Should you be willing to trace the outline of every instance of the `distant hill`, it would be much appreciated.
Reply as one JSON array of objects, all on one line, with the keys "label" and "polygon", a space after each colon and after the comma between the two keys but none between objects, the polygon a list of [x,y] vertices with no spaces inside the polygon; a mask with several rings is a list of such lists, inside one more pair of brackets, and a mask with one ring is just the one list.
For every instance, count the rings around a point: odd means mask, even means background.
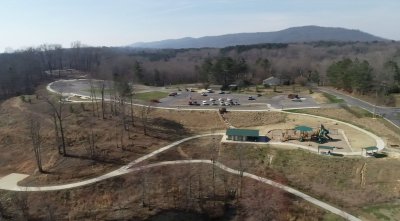
[{"label": "distant hill", "polygon": [[361,42],[384,41],[388,40],[380,37],[379,37],[357,30],[353,30],[342,28],[337,28],[313,26],[304,26],[302,27],[294,27],[279,31],[273,32],[242,33],[221,35],[219,36],[210,36],[195,38],[188,37],[179,39],[173,39],[150,42],[141,42],[130,45],[131,47],[140,48],[189,48],[202,48],[206,47],[219,48],[238,45],[246,45],[268,43],[298,43],[305,42],[328,41],[351,42],[359,41]]}]

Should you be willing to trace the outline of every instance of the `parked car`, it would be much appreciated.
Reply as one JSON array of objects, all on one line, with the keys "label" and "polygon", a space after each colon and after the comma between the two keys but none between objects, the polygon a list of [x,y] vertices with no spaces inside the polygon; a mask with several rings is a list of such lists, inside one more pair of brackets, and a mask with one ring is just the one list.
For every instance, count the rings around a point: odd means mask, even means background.
[{"label": "parked car", "polygon": [[212,102],[217,101],[213,98],[210,98],[209,101]]},{"label": "parked car", "polygon": [[219,105],[214,101],[212,101],[211,105]]},{"label": "parked car", "polygon": [[209,93],[213,93],[215,92],[211,89],[207,89],[207,92]]},{"label": "parked car", "polygon": [[207,93],[203,92],[200,94],[203,96],[208,96]]},{"label": "parked car", "polygon": [[225,104],[225,106],[230,106],[232,104],[229,102],[224,102]]},{"label": "parked car", "polygon": [[205,105],[209,105],[206,100],[203,100],[202,103],[203,107]]},{"label": "parked car", "polygon": [[220,106],[225,106],[225,102],[224,101],[220,101]]},{"label": "parked car", "polygon": [[177,92],[173,92],[169,93],[169,96],[176,96],[177,94]]},{"label": "parked car", "polygon": [[219,98],[218,101],[225,101],[225,99],[223,98]]},{"label": "parked car", "polygon": [[221,91],[217,94],[225,94],[225,92],[223,91]]},{"label": "parked car", "polygon": [[228,99],[225,101],[230,102],[232,101],[232,98],[226,98]]},{"label": "parked car", "polygon": [[254,100],[256,99],[252,96],[250,96],[249,95],[248,100]]},{"label": "parked car", "polygon": [[235,100],[234,105],[240,105],[240,104],[237,100],[236,102]]}]

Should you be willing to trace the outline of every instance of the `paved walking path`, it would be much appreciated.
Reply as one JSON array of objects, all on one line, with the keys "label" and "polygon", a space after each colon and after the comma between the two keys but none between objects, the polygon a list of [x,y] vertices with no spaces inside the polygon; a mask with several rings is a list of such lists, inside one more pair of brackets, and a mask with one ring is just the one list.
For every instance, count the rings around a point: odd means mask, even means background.
[{"label": "paved walking path", "polygon": [[[226,166],[223,164],[216,161],[206,160],[179,160],[177,161],[165,161],[133,168],[129,168],[117,170],[107,174],[100,177],[98,177],[102,179],[90,179],[94,182],[87,182],[85,181],[72,184],[62,185],[57,186],[37,187],[23,187],[17,185],[11,188],[11,190],[18,191],[49,191],[67,189],[72,188],[77,185],[85,185],[105,179],[124,174],[142,170],[156,167],[172,165],[189,164],[200,164],[200,163],[213,165],[229,173],[253,179],[260,182],[264,183],[283,190],[299,197],[307,201],[328,211],[338,215],[348,220],[355,221],[360,221],[362,220],[344,211],[319,200],[297,190],[288,186],[278,183],[269,179],[258,176],[250,173],[244,172],[239,171]],[[25,178],[26,176],[16,174],[12,174],[6,177],[17,176],[21,176],[18,178]]]}]

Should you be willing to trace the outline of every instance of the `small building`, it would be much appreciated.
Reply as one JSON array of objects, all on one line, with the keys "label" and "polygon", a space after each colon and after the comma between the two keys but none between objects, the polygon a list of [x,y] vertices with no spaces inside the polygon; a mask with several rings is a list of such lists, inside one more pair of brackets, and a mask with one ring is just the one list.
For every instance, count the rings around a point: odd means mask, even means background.
[{"label": "small building", "polygon": [[237,90],[238,89],[238,85],[236,84],[230,84],[229,86],[228,84],[229,90]]},{"label": "small building", "polygon": [[240,141],[250,141],[254,142],[258,141],[259,137],[259,130],[243,129],[230,128],[226,130],[227,140]]},{"label": "small building", "polygon": [[264,80],[263,81],[263,85],[268,86],[277,86],[282,84],[282,82],[280,78],[274,77],[270,77]]},{"label": "small building", "polygon": [[[371,147],[362,148],[362,155],[363,155],[366,156],[371,156],[375,154],[377,152],[378,152],[379,149],[375,146],[369,146]],[[364,151],[365,151],[365,155],[364,155]]]}]

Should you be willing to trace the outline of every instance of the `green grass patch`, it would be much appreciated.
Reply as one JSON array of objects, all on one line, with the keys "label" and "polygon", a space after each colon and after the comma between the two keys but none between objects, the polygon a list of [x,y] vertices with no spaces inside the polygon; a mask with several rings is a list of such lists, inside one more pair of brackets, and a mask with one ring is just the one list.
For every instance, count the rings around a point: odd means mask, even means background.
[{"label": "green grass patch", "polygon": [[139,93],[135,94],[134,98],[137,99],[146,101],[157,100],[162,99],[160,98],[164,98],[169,95],[167,94],[169,93],[157,91],[152,91],[154,92],[149,92]]},{"label": "green grass patch", "polygon": [[[370,118],[374,117],[373,114],[366,110],[359,107],[354,106],[350,107],[346,104],[342,104],[339,106],[344,109],[358,118],[368,117]],[[375,117],[377,117],[376,115]]]},{"label": "green grass patch", "polygon": [[363,211],[372,215],[378,219],[379,220],[388,220],[386,221],[396,220],[396,218],[400,217],[400,205],[397,201],[397,203],[388,203],[370,206],[362,208]]},{"label": "green grass patch", "polygon": [[345,219],[335,214],[331,213],[326,213],[323,218],[323,221],[345,221]]},{"label": "green grass patch", "polygon": [[322,93],[328,100],[330,103],[343,103],[344,101],[345,100],[336,97],[336,96],[326,93]]}]

